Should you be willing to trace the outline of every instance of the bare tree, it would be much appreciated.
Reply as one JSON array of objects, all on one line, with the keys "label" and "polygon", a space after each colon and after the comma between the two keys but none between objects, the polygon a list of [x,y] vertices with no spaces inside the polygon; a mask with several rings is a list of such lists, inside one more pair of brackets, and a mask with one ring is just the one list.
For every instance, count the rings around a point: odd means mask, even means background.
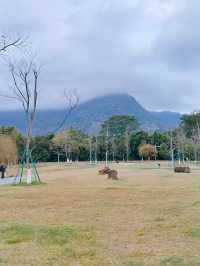
[{"label": "bare tree", "polygon": [[[12,84],[10,88],[10,93],[0,94],[1,96],[15,100],[20,103],[23,108],[25,116],[26,122],[26,139],[25,156],[26,166],[29,170],[31,168],[30,159],[30,146],[33,133],[33,128],[35,120],[37,110],[38,100],[38,81],[40,73],[40,69],[33,59],[31,59],[24,53],[25,57],[20,61],[12,63],[14,62],[9,61],[8,65],[11,76]],[[64,97],[67,105],[65,115],[63,119],[52,133],[59,131],[64,125],[74,109],[78,106],[79,99],[75,91],[69,90],[71,91],[65,90]],[[10,47],[19,47],[25,42],[20,37],[12,41],[4,36],[0,39],[0,52],[6,51]]]},{"label": "bare tree", "polygon": [[30,151],[30,144],[32,136],[33,125],[35,120],[36,113],[38,100],[38,89],[39,67],[32,60],[24,59],[18,63],[9,63],[9,70],[11,75],[12,83],[10,90],[10,94],[4,95],[0,95],[2,96],[13,99],[19,102],[22,106],[24,111],[26,122],[27,133],[26,134],[26,160],[27,168],[30,168],[30,156],[28,155]]},{"label": "bare tree", "polygon": [[19,47],[23,44],[24,40],[20,37],[19,37],[12,39],[4,35],[2,35],[0,39],[0,52],[5,52],[9,49],[7,48],[15,47]]},{"label": "bare tree", "polygon": [[186,137],[183,131],[183,129],[184,128],[180,127],[176,130],[176,145],[178,153],[178,157],[179,163],[180,165],[181,161],[184,163],[185,163],[185,151]]},{"label": "bare tree", "polygon": [[125,138],[126,153],[126,160],[128,163],[129,159],[130,147],[130,143],[131,133],[127,127],[125,133],[124,139]]},{"label": "bare tree", "polygon": [[54,134],[61,130],[66,123],[68,118],[70,117],[74,110],[78,107],[79,101],[80,100],[76,90],[75,89],[71,90],[64,89],[64,97],[66,109],[65,112],[63,119],[61,120],[57,126],[51,133]]}]

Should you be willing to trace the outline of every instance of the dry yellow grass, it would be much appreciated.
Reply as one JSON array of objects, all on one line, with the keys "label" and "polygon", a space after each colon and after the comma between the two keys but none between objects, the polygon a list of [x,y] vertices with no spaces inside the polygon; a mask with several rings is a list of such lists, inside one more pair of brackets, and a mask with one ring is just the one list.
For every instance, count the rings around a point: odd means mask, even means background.
[{"label": "dry yellow grass", "polygon": [[155,266],[200,265],[200,171],[196,170],[189,174],[175,174],[169,169],[139,169],[130,164],[121,164],[113,166],[119,171],[119,181],[107,180],[105,176],[98,176],[99,167],[82,164],[74,166],[63,166],[51,165],[41,166],[39,170],[44,184],[37,186],[8,186],[0,187],[0,265],[46,265],[93,266],[126,265],[130,266],[141,265]]}]

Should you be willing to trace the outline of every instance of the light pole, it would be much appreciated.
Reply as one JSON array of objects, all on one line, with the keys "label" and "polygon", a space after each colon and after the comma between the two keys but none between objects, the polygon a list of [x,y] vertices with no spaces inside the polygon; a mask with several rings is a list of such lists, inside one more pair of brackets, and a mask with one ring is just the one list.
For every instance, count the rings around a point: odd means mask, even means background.
[{"label": "light pole", "polygon": [[58,166],[60,163],[60,153],[58,151],[57,158]]},{"label": "light pole", "polygon": [[90,136],[90,164],[92,164],[92,141]]},{"label": "light pole", "polygon": [[172,167],[174,168],[175,167],[174,156],[173,140],[173,137],[171,132],[170,137],[170,143],[171,155],[171,159]]},{"label": "light pole", "polygon": [[108,140],[109,134],[108,127],[107,125],[106,139],[106,166],[108,166]]},{"label": "light pole", "polygon": [[154,146],[155,148],[155,162],[157,159],[157,154],[158,148],[162,147],[160,145],[156,145]]},{"label": "light pole", "polygon": [[97,157],[97,153],[98,143],[97,136],[95,136],[95,164],[99,163],[98,162]]}]

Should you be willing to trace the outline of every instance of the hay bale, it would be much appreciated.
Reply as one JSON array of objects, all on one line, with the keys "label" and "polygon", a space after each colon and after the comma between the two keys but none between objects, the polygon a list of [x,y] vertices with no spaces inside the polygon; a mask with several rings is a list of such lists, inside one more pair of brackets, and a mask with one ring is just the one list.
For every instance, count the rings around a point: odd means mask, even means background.
[{"label": "hay bale", "polygon": [[174,172],[177,173],[190,173],[191,171],[189,167],[179,166],[178,166],[174,168]]}]

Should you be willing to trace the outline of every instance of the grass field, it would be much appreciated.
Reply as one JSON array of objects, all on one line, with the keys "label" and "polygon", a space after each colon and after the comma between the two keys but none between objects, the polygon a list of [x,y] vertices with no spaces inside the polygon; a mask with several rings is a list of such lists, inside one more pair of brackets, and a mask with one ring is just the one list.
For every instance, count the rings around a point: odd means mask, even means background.
[{"label": "grass field", "polygon": [[81,164],[73,166],[59,166],[51,164],[41,166],[39,170],[44,184],[36,186],[0,186],[0,265],[20,265],[91,266],[107,266],[111,265],[130,266],[146,265],[151,266],[195,266],[200,265],[200,170],[195,170],[190,174],[175,174],[169,169],[140,169],[138,165],[122,164],[111,166],[119,171],[119,181],[106,180],[106,176],[100,176],[96,173],[101,166],[91,166],[87,164]]}]

